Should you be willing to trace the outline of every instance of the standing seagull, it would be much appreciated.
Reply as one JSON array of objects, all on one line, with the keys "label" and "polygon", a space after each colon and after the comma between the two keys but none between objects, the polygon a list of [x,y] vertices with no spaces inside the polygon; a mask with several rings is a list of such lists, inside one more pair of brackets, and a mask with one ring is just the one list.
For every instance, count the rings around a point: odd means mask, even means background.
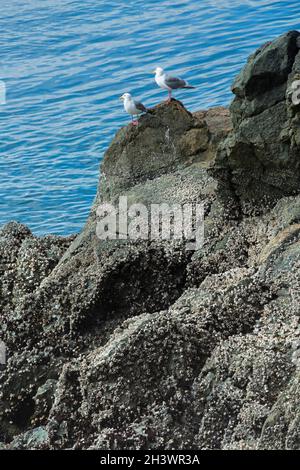
[{"label": "standing seagull", "polygon": [[132,122],[133,126],[138,124],[138,120],[134,120],[134,116],[138,116],[140,114],[144,112],[146,113],[148,111],[146,107],[140,102],[133,99],[132,95],[129,93],[124,93],[120,98],[124,103],[124,108],[126,112],[132,116]]},{"label": "standing seagull", "polygon": [[194,87],[189,85],[188,82],[182,79],[170,76],[166,73],[164,71],[161,67],[157,67],[154,72],[155,74],[155,80],[158,86],[164,89],[168,90],[168,100],[166,101],[170,102],[172,97],[172,90],[185,88],[183,89],[192,89],[196,87]]}]

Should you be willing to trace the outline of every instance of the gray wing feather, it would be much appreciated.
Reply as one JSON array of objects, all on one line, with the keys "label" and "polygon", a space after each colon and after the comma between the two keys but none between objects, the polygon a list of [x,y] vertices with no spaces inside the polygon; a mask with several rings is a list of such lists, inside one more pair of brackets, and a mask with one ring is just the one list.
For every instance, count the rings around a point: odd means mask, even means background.
[{"label": "gray wing feather", "polygon": [[141,102],[134,100],[134,103],[137,109],[143,112],[147,112],[147,109],[146,108]]},{"label": "gray wing feather", "polygon": [[187,82],[185,80],[178,78],[167,76],[165,79],[165,81],[166,85],[172,89],[176,89],[185,87],[187,84]]}]

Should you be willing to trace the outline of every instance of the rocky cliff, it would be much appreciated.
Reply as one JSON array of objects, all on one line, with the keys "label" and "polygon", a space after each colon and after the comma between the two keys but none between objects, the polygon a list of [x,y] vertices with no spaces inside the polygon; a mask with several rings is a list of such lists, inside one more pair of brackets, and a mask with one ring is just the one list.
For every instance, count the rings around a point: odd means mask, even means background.
[{"label": "rocky cliff", "polygon": [[[7,364],[0,367],[0,448],[27,449],[139,449],[300,449],[300,332],[299,325],[300,305],[300,107],[293,103],[291,89],[293,82],[300,77],[300,32],[290,32],[263,46],[251,56],[233,85],[234,99],[230,109],[218,108],[191,114],[177,101],[157,106],[141,119],[138,128],[130,125],[118,132],[104,158],[97,196],[86,225],[77,237],[34,237],[28,228],[16,223],[5,225],[0,232],[0,304],[1,338],[7,346]],[[129,204],[178,203],[203,203],[205,208],[205,242],[202,248],[192,253],[182,241],[139,240],[99,240],[96,234],[97,207],[100,202],[116,203],[120,196],[127,196]]]}]

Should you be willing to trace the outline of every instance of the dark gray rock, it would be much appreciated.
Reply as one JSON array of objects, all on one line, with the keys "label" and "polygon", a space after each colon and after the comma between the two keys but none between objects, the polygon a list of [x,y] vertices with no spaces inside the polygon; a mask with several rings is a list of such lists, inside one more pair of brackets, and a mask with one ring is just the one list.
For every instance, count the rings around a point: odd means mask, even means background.
[{"label": "dark gray rock", "polygon": [[[298,51],[298,39],[300,35],[299,31],[290,31],[272,42],[267,43],[258,49],[254,54],[250,56],[246,65],[240,74],[233,83],[232,88],[233,93],[240,98],[247,98],[251,101],[255,97],[259,96],[273,89],[287,81],[288,76],[292,69],[295,57]],[[280,96],[284,99],[284,94]]]},{"label": "dark gray rock", "polygon": [[139,183],[156,178],[164,174],[168,174],[182,169],[196,162],[204,162],[214,159],[216,147],[221,137],[225,135],[231,127],[228,111],[223,108],[218,108],[214,111],[199,112],[193,115],[186,110],[180,102],[173,100],[169,106],[164,104],[158,106],[149,113],[140,118],[138,127],[130,125],[120,130],[116,135],[105,155],[101,168],[101,178],[98,191],[101,199],[110,200],[116,194],[118,195]]},{"label": "dark gray rock", "polygon": [[244,213],[249,213],[249,206],[254,206],[261,211],[275,204],[280,197],[299,193],[300,174],[299,127],[299,109],[292,104],[290,91],[291,85],[298,77],[299,48],[298,46],[299,32],[293,31],[260,48],[249,59],[246,65],[233,84],[233,91],[236,96],[231,106],[231,115],[234,127],[233,131],[220,147],[217,158],[217,165],[213,173],[218,179],[220,173],[227,169],[231,184],[240,201],[241,209]]}]

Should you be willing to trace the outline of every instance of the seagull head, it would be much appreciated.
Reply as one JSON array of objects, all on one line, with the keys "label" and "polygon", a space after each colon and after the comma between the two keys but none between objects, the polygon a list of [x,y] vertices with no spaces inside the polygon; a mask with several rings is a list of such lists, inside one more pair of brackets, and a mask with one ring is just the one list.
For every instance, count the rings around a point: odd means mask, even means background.
[{"label": "seagull head", "polygon": [[159,76],[164,74],[164,72],[163,68],[159,67],[155,67],[157,68],[154,70],[154,72],[157,76],[158,74]]},{"label": "seagull head", "polygon": [[132,97],[130,93],[124,93],[120,98],[120,100],[124,101],[128,99],[132,99]]}]

